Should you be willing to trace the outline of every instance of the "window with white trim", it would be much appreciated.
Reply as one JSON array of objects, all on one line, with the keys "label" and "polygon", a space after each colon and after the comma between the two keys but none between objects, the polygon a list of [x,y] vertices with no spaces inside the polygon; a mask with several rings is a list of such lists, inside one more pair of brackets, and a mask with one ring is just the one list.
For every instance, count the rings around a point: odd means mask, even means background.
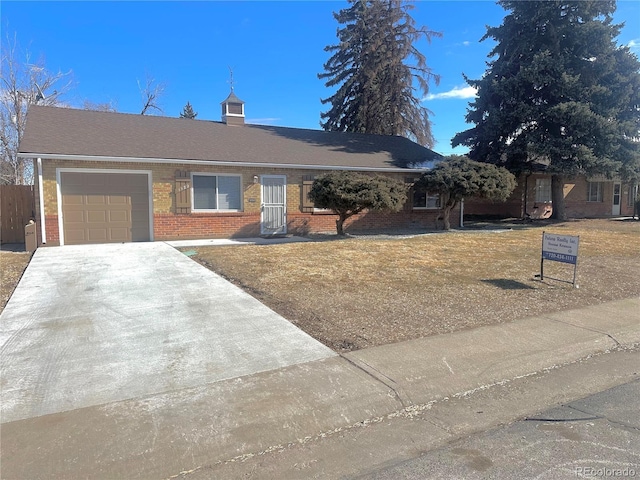
[{"label": "window with white trim", "polygon": [[242,207],[242,197],[241,176],[237,175],[224,175],[200,173],[192,173],[193,205],[193,211],[208,212],[231,211],[240,211]]},{"label": "window with white trim", "polygon": [[437,209],[441,208],[441,199],[440,195],[434,195],[424,191],[416,190],[413,195],[413,209]]},{"label": "window with white trim", "polygon": [[536,194],[535,199],[536,203],[544,203],[552,201],[551,182],[551,178],[537,178],[536,181],[535,189]]},{"label": "window with white trim", "polygon": [[587,189],[587,202],[602,202],[603,200],[602,194],[603,188],[603,182],[588,182]]}]

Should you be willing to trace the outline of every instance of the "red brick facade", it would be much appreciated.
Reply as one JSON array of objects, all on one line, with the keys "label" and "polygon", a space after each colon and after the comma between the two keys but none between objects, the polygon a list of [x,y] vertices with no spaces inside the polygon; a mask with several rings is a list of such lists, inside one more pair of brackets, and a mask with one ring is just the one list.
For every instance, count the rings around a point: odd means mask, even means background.
[{"label": "red brick facade", "polygon": [[[571,218],[590,218],[620,216],[632,216],[634,211],[633,205],[634,189],[632,185],[616,180],[601,178],[588,180],[585,176],[567,180],[564,187],[565,205],[567,216]],[[503,217],[526,218],[548,218],[552,212],[552,205],[550,201],[540,201],[541,195],[540,189],[544,181],[550,187],[550,175],[532,174],[519,176],[517,187],[506,202],[493,202],[481,199],[469,199],[465,202],[464,213],[468,215],[489,215]],[[619,187],[619,196],[620,214],[614,213],[614,187],[617,183]],[[590,183],[594,184],[591,188],[591,197],[589,193]]]},{"label": "red brick facade", "polygon": [[[335,215],[324,212],[307,212],[302,197],[303,181],[325,172],[319,170],[293,169],[261,167],[239,167],[208,165],[166,164],[72,161],[63,160],[42,160],[44,210],[46,222],[46,245],[60,245],[58,193],[59,189],[58,181],[60,169],[112,171],[146,171],[151,179],[152,239],[158,241],[166,240],[247,237],[259,236],[261,232],[261,193],[259,179],[263,175],[286,175],[286,189],[287,233],[301,235],[317,232],[336,232]],[[203,173],[236,175],[240,177],[242,193],[242,209],[236,212],[190,212],[189,208],[181,208],[178,198],[181,182],[191,173]],[[403,211],[395,213],[385,212],[364,212],[347,220],[344,227],[347,232],[361,232],[412,228],[435,229],[443,223],[436,224],[440,211],[436,209],[414,209],[408,203]],[[459,226],[459,209],[451,213],[451,227]],[[405,172],[385,173],[403,182],[407,178]],[[37,223],[41,222],[41,211],[37,203]],[[37,233],[41,238],[41,228]],[[37,192],[40,187],[36,181]]]}]

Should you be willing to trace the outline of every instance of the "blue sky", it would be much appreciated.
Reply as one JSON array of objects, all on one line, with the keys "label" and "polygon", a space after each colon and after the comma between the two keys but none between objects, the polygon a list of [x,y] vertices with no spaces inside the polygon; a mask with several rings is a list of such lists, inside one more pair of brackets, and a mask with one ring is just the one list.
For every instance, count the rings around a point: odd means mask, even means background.
[{"label": "blue sky", "polygon": [[[328,56],[323,47],[335,43],[338,25],[331,13],[347,6],[346,2],[320,1],[120,2],[19,2],[3,0],[0,6],[2,37],[16,33],[21,49],[29,51],[34,58],[42,57],[49,71],[72,71],[74,87],[65,98],[67,105],[81,107],[85,99],[95,103],[111,102],[120,112],[139,113],[142,103],[137,81],[144,83],[148,75],[166,86],[161,102],[166,116],[177,116],[189,100],[201,120],[220,120],[220,102],[229,94],[229,66],[233,69],[236,94],[245,101],[247,122],[318,129],[321,112],[328,108],[319,102],[333,93],[317,76]],[[417,24],[442,32],[443,37],[418,44],[429,65],[442,78],[439,86],[431,84],[431,95],[422,103],[432,111],[433,130],[437,141],[434,150],[445,154],[454,152],[449,143],[454,134],[467,128],[464,117],[469,100],[462,74],[478,79],[484,72],[492,41],[479,42],[488,25],[498,26],[506,12],[492,1],[418,1],[412,13]],[[640,1],[619,1],[615,21],[627,23],[618,39],[620,44],[631,44],[636,54],[640,53]]]}]

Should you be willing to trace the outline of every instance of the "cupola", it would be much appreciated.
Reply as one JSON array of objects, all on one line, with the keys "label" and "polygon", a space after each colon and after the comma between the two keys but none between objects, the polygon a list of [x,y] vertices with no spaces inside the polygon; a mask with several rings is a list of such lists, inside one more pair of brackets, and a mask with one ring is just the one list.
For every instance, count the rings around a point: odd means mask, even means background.
[{"label": "cupola", "polygon": [[221,103],[222,109],[222,121],[228,125],[244,125],[245,114],[244,109],[244,102],[236,96],[232,87],[232,89],[228,97]]}]

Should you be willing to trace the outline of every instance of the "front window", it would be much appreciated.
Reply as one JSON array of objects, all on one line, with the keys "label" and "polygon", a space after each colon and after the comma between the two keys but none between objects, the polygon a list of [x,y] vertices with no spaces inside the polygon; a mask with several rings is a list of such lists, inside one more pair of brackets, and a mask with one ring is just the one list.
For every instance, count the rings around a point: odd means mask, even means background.
[{"label": "front window", "polygon": [[536,179],[536,203],[546,203],[552,201],[551,184],[551,178],[543,178],[541,179]]},{"label": "front window", "polygon": [[416,190],[413,196],[413,209],[437,209],[441,208],[441,200],[440,195],[434,195],[424,191],[420,191]]},{"label": "front window", "polygon": [[602,202],[603,200],[602,198],[603,182],[588,182],[587,197],[587,202]]},{"label": "front window", "polygon": [[241,210],[241,176],[232,175],[192,174],[193,202],[193,211],[237,211]]}]

